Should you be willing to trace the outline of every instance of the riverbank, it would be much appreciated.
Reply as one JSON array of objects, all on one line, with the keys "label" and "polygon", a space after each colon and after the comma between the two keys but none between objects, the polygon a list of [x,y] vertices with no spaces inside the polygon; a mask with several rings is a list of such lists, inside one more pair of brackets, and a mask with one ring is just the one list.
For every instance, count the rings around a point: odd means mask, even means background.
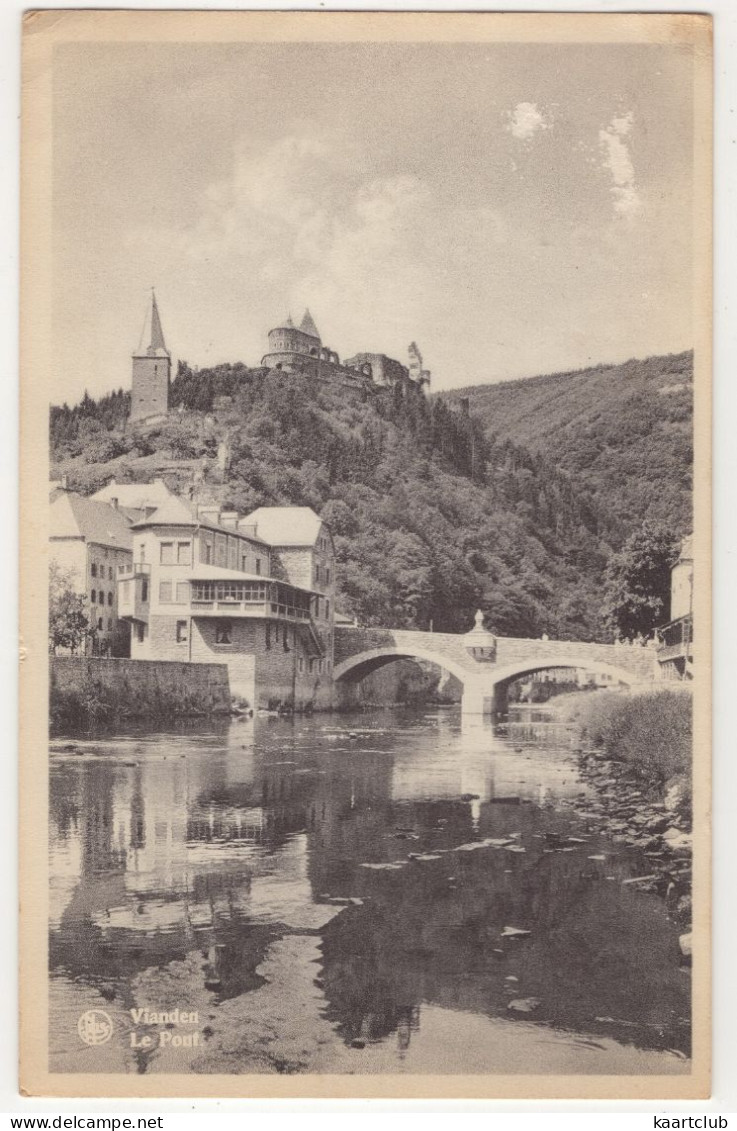
[{"label": "riverbank", "polygon": [[81,730],[86,731],[117,726],[127,720],[148,719],[163,723],[179,719],[230,714],[232,706],[227,668],[221,664],[199,664],[114,658],[56,657],[50,659],[50,728],[52,734]]},{"label": "riverbank", "polygon": [[637,693],[611,692],[581,693],[561,697],[559,702],[549,705],[557,717],[576,726],[575,743],[581,777],[596,790],[597,801],[580,807],[598,831],[610,836],[613,841],[641,849],[649,864],[645,874],[630,881],[641,889],[657,892],[665,898],[668,912],[684,931],[681,948],[685,958],[690,955],[692,811],[692,701],[688,686]]}]

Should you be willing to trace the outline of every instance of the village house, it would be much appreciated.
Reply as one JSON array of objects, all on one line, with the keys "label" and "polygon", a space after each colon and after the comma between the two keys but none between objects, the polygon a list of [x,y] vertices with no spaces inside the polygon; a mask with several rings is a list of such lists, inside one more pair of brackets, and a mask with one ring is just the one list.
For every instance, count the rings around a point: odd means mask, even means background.
[{"label": "village house", "polygon": [[119,618],[117,577],[120,569],[129,567],[132,560],[132,534],[129,519],[115,506],[68,491],[61,485],[52,490],[50,502],[49,557],[63,571],[69,571],[73,589],[87,598],[87,610],[91,631],[85,642],[85,651],[92,655],[127,655],[129,626]]},{"label": "village house", "polygon": [[693,536],[689,535],[682,542],[679,557],[671,572],[671,594],[670,621],[656,629],[658,643],[657,656],[662,678],[669,680],[689,679],[693,678],[693,580],[694,572],[693,549]]},{"label": "village house", "polygon": [[334,619],[334,546],[329,530],[309,507],[260,508],[246,517],[213,505],[195,505],[173,496],[132,524],[133,551],[131,564],[118,576],[120,613],[131,625],[131,657],[135,659],[224,663],[228,667],[231,692],[251,706],[266,708],[288,706],[303,710],[331,704]]}]

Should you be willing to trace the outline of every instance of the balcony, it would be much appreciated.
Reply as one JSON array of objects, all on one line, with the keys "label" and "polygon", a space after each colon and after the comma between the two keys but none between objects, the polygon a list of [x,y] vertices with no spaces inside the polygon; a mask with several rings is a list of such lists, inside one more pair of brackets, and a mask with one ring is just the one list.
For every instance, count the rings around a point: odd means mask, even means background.
[{"label": "balcony", "polygon": [[195,581],[190,583],[190,607],[192,616],[233,616],[260,619],[275,619],[301,623],[310,623],[309,595],[279,582],[269,581],[225,581],[202,582]]},{"label": "balcony", "polygon": [[134,562],[118,566],[118,581],[130,580],[140,577],[149,577],[151,572],[151,564],[144,562]]},{"label": "balcony", "polygon": [[[675,663],[679,671],[685,670],[684,664],[692,662],[693,656],[693,617],[689,614],[657,629],[657,634],[659,642],[657,650],[657,661],[662,665]],[[677,663],[682,660],[682,664]]]},{"label": "balcony", "polygon": [[124,567],[126,572],[119,568],[118,587],[118,617],[125,618],[144,621],[148,620],[150,608],[150,565],[142,571],[143,562],[131,567]]}]

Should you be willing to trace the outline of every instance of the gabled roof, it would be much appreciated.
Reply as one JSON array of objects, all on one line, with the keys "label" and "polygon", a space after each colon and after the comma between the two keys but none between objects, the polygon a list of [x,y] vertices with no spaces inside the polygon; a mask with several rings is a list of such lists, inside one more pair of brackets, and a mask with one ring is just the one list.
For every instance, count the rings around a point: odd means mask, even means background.
[{"label": "gabled roof", "polygon": [[299,329],[304,333],[319,340],[320,340],[320,334],[310,313],[309,309],[306,309],[301,323]]},{"label": "gabled roof", "polygon": [[152,526],[186,526],[199,527],[225,534],[236,535],[249,541],[266,545],[265,541],[260,535],[235,527],[226,527],[206,518],[199,514],[196,504],[188,502],[171,493],[169,498],[160,506],[132,523],[132,529],[136,530]]},{"label": "gabled roof", "polygon": [[154,525],[194,526],[199,524],[195,508],[189,505],[183,500],[172,494],[161,505],[144,517],[133,523],[133,529]]},{"label": "gabled roof", "polygon": [[316,542],[323,522],[310,507],[284,507],[261,507],[246,516],[248,522],[256,524],[258,536],[273,546],[312,546]]},{"label": "gabled roof", "polygon": [[63,492],[50,504],[50,537],[58,539],[65,538],[81,538],[88,543],[93,543],[113,548],[132,550],[132,538],[131,527],[126,517],[120,511],[109,505],[71,492]]},{"label": "gabled roof", "polygon": [[148,507],[161,505],[175,496],[161,479],[157,479],[152,483],[125,483],[117,484],[114,479],[92,495],[92,499],[109,503],[112,499],[117,498],[119,505],[123,507],[140,510],[144,510]]}]

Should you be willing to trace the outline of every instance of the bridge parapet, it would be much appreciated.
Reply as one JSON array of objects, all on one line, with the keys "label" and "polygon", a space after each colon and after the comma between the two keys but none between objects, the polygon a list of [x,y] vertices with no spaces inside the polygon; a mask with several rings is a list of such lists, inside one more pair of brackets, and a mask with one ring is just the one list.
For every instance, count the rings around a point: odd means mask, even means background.
[{"label": "bridge parapet", "polygon": [[646,681],[653,678],[656,663],[653,649],[637,645],[614,645],[588,642],[498,637],[495,662],[475,660],[467,651],[465,634],[448,634],[374,627],[338,626],[335,633],[335,666],[341,666],[362,654],[374,654],[385,648],[388,660],[393,654],[429,658],[430,653],[441,665],[443,657],[470,676],[487,678],[495,683],[495,676],[504,670],[519,666],[523,672],[557,666],[585,668],[603,664],[626,673],[635,681]]}]

